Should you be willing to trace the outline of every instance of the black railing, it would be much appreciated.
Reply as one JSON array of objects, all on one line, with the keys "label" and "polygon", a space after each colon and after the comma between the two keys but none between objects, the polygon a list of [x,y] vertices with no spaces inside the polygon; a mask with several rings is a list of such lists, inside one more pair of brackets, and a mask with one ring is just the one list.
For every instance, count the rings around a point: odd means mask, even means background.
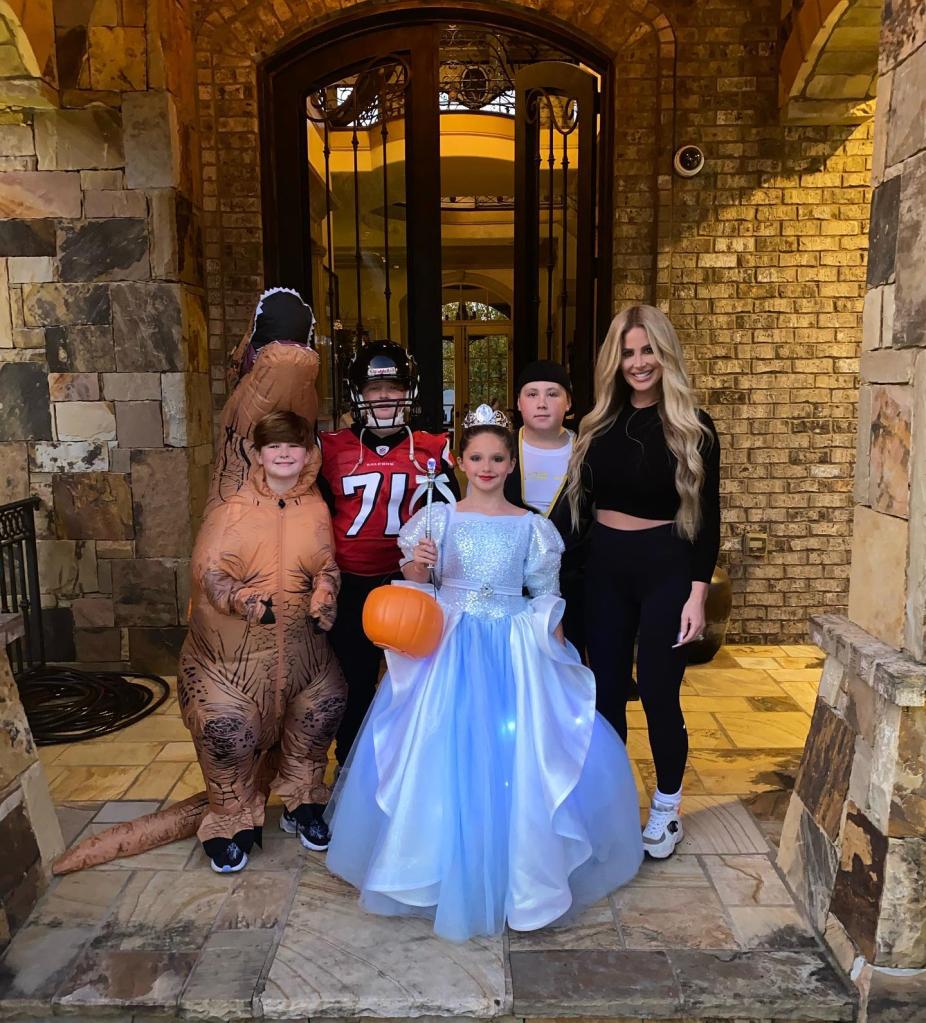
[{"label": "black railing", "polygon": [[24,672],[45,665],[45,653],[37,557],[34,511],[39,506],[39,499],[34,497],[0,506],[0,613],[21,613],[24,621],[24,632],[22,638],[15,641],[7,648],[14,677],[19,678]]}]

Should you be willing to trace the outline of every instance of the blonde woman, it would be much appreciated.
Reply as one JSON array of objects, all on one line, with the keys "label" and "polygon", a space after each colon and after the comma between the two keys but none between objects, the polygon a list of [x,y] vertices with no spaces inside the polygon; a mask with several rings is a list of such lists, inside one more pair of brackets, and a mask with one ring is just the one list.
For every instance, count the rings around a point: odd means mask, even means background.
[{"label": "blonde woman", "polygon": [[719,549],[719,441],[710,417],[696,407],[677,334],[665,314],[652,306],[629,307],[614,318],[598,356],[595,374],[596,403],[582,422],[570,464],[568,492],[573,521],[578,523],[583,503],[591,502],[595,515],[586,570],[587,643],[590,665],[596,676],[598,710],[627,741],[626,701],[631,687],[635,640],[637,645],[637,680],[657,775],[657,786],[643,838],[645,852],[659,860],[672,854],[683,833],[679,815],[688,744],[679,693],[686,662],[685,645],[700,636],[704,626],[704,604]]}]

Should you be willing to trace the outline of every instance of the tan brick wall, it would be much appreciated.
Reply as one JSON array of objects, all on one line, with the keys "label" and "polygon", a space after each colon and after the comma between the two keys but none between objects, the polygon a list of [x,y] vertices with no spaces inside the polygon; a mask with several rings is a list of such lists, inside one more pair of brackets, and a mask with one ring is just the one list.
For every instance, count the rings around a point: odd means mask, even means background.
[{"label": "tan brick wall", "polygon": [[[779,5],[771,0],[668,0],[663,9],[649,3],[586,4],[554,0],[540,5],[540,14],[572,24],[608,46],[615,58],[614,305],[647,299],[667,307],[689,349],[694,379],[723,439],[724,560],[734,578],[737,596],[730,636],[751,641],[803,639],[811,612],[846,608],[853,453],[871,155],[870,127],[781,126],[778,111]],[[114,123],[123,152],[105,162],[81,149],[74,166],[51,171],[76,182],[69,200],[80,208],[58,210],[44,192],[41,219],[59,218],[52,249],[26,266],[0,258],[0,333],[8,336],[6,362],[47,363],[48,337],[24,319],[22,273],[41,275],[40,289],[63,283],[60,247],[71,238],[64,221],[136,219],[148,263],[123,274],[143,292],[168,286],[184,296],[188,314],[201,301],[194,261],[199,237],[170,235],[191,218],[164,214],[174,195],[191,197],[188,212],[202,207],[211,390],[216,407],[223,401],[225,354],[241,337],[262,282],[256,62],[290,39],[340,13],[324,1],[177,4],[158,0],[136,27],[146,40],[147,54],[114,56],[119,24],[94,33],[87,51],[72,52],[81,26],[58,24],[61,101]],[[133,483],[124,450],[154,445],[154,403],[165,393],[127,392],[91,369],[94,380],[49,378],[50,441],[63,442],[71,413],[86,416],[85,404],[132,403],[141,419],[120,425],[118,413],[103,470]],[[45,172],[31,114],[9,119],[0,171]],[[77,554],[58,551],[133,543],[114,535],[84,541],[55,518],[44,525],[54,563],[78,579]],[[108,621],[111,588],[136,586],[124,569],[110,579],[114,553],[92,565],[102,619],[80,606],[84,621]],[[670,172],[673,149],[687,140],[703,146],[708,162],[702,175],[686,182]],[[183,10],[193,15],[198,125],[191,114],[187,49],[171,46]],[[751,560],[742,555],[742,536],[747,530],[768,531],[768,554]],[[7,461],[18,466],[32,436],[8,434]],[[201,438],[185,441],[167,430],[158,444],[198,445],[195,475],[203,474]],[[184,353],[199,351],[188,316],[178,327]],[[51,472],[39,472],[37,461],[30,479],[53,499]],[[157,119],[157,102],[173,111],[174,135]],[[129,172],[153,162],[164,171],[159,178]],[[107,292],[127,289],[121,278],[96,285]],[[120,604],[125,629],[137,612]],[[199,362],[177,368],[199,375]],[[115,371],[130,372],[125,358]]]},{"label": "tan brick wall", "polygon": [[[723,560],[734,579],[735,607],[729,635],[744,642],[804,641],[808,616],[818,610],[845,608],[847,596],[859,345],[865,270],[871,153],[871,127],[782,126],[777,112],[779,5],[771,0],[716,0],[664,6],[671,28],[652,11],[634,24],[621,4],[610,7],[624,16],[587,26],[599,39],[608,24],[615,55],[614,308],[632,301],[657,301],[669,311],[689,350],[695,384],[718,425],[723,444]],[[237,19],[199,38],[198,74],[204,148],[207,269],[214,391],[221,402],[224,352],[240,338],[261,280],[255,65],[246,20]],[[687,182],[671,174],[671,157],[678,143],[697,141],[708,157],[702,175]],[[299,14],[280,20],[267,7],[261,44],[267,53],[299,28]],[[767,535],[766,557],[743,557],[743,536],[751,530]],[[588,17],[560,6],[553,12],[583,28]]]},{"label": "tan brick wall", "polygon": [[[734,579],[735,605],[730,634],[745,642],[802,641],[811,613],[846,608],[848,584],[859,349],[865,281],[872,147],[871,122],[858,126],[782,126],[777,119],[777,4],[722,0],[680,8],[676,16],[679,39],[676,140],[698,142],[708,156],[705,172],[691,180],[672,177],[670,286],[659,293],[690,351],[694,381],[716,423],[723,443],[723,560]],[[763,558],[744,558],[741,538],[750,529],[768,533],[768,555]]]}]

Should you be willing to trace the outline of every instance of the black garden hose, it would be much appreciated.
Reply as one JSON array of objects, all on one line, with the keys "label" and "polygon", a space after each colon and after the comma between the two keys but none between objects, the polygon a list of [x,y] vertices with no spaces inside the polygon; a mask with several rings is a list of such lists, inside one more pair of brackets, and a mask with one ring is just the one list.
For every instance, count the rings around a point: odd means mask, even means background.
[{"label": "black garden hose", "polygon": [[156,675],[131,672],[85,671],[75,668],[55,666],[45,666],[28,671],[18,678],[19,693],[36,745],[43,746],[96,739],[134,724],[153,712],[170,697],[170,688],[164,679]]}]

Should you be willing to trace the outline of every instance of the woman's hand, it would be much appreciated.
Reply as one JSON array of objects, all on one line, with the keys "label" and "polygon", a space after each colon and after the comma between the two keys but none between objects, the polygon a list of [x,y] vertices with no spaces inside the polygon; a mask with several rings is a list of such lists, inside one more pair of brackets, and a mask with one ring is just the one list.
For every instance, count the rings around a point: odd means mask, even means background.
[{"label": "woman's hand", "polygon": [[705,626],[705,603],[707,594],[708,584],[701,582],[693,582],[691,594],[682,609],[678,639],[675,645],[680,646],[701,639]]},{"label": "woman's hand", "polygon": [[560,622],[553,631],[553,634],[559,642],[563,645],[565,645],[565,638],[563,626],[561,622]]}]

